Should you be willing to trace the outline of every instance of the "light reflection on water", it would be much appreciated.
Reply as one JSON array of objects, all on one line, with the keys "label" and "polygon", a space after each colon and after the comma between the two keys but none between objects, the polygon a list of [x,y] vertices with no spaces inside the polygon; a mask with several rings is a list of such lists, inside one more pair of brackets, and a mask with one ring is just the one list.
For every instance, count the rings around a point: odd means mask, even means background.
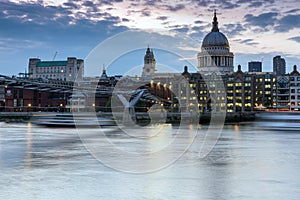
[{"label": "light reflection on water", "polygon": [[[217,144],[211,153],[205,159],[199,159],[199,152],[201,141],[197,140],[187,151],[182,158],[169,167],[154,173],[138,175],[119,172],[104,166],[87,152],[80,140],[75,129],[57,128],[52,129],[39,127],[29,124],[12,124],[0,123],[0,199],[7,199],[271,199],[298,199],[300,192],[300,135],[297,131],[291,132],[262,130],[254,127],[255,124],[250,123],[242,125],[226,125]],[[130,139],[126,138],[119,132],[111,132],[108,138],[116,143],[120,143],[129,149],[144,149],[134,138]],[[172,127],[166,125],[165,130],[168,134],[172,133]],[[149,142],[149,148],[155,148],[155,144]],[[180,153],[180,145],[173,152]],[[116,156],[111,152],[107,152],[107,156]],[[94,134],[95,130],[86,130],[86,131]],[[166,134],[164,139],[170,136]],[[91,139],[95,135],[91,134]]]}]

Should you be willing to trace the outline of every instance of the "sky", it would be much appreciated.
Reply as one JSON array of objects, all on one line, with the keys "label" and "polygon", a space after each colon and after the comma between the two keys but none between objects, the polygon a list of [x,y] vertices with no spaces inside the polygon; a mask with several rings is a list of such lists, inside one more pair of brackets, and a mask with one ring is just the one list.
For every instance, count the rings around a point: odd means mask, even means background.
[{"label": "sky", "polygon": [[[272,57],[279,55],[286,59],[287,67],[287,72],[292,71],[292,65],[300,65],[300,2],[296,0],[187,0],[180,1],[172,0],[151,0],[147,1],[133,0],[97,0],[93,1],[73,0],[28,0],[24,1],[8,0],[0,0],[0,74],[13,75],[23,72],[28,68],[28,59],[35,56],[43,60],[64,60],[68,57],[75,57],[87,60],[86,67],[88,68],[89,59],[96,51],[99,56],[97,63],[97,71],[86,69],[86,76],[100,75],[103,65],[107,67],[108,74],[124,74],[131,68],[143,64],[143,58],[148,43],[153,50],[157,63],[172,65],[183,68],[184,62],[196,62],[196,55],[201,49],[201,42],[205,35],[210,32],[213,15],[213,12],[216,8],[220,31],[226,35],[229,41],[231,49],[235,56],[234,60],[235,70],[239,63],[245,72],[249,61],[263,61],[263,71],[272,71]],[[113,55],[112,59],[106,59],[109,53],[116,50],[121,55]],[[123,46],[129,46],[123,51],[118,51],[120,40]],[[184,55],[183,50],[190,53]],[[176,52],[181,56],[173,56]],[[123,34],[129,31],[129,35]]]}]

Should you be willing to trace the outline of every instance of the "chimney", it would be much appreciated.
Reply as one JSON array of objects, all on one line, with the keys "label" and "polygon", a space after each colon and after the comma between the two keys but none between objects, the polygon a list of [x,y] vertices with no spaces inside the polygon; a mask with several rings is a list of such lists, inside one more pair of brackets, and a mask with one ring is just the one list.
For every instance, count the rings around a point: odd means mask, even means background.
[{"label": "chimney", "polygon": [[187,73],[188,71],[188,67],[186,66],[184,66],[184,73]]},{"label": "chimney", "polygon": [[240,73],[241,69],[241,65],[238,65],[238,70]]}]

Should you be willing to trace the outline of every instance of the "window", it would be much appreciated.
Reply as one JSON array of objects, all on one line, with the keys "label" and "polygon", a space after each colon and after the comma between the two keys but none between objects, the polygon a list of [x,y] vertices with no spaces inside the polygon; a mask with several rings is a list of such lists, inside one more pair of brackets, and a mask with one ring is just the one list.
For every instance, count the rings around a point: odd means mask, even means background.
[{"label": "window", "polygon": [[249,76],[244,79],[247,81],[251,81],[251,76],[250,78]]},{"label": "window", "polygon": [[291,93],[295,93],[295,89],[291,89]]},{"label": "window", "polygon": [[296,79],[294,77],[290,77],[290,81],[294,81]]},{"label": "window", "polygon": [[300,89],[297,89],[297,93],[300,93]]},{"label": "window", "polygon": [[300,81],[300,77],[297,77],[297,81]]},{"label": "window", "polygon": [[295,97],[296,96],[291,96],[291,100],[292,98],[294,101]]},{"label": "window", "polygon": [[265,85],[265,88],[271,88],[271,85]]}]

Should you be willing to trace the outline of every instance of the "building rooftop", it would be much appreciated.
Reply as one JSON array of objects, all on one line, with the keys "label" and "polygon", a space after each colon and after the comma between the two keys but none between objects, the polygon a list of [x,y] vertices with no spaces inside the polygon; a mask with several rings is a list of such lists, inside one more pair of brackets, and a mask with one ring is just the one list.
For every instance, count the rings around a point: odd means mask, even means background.
[{"label": "building rooftop", "polygon": [[61,66],[67,66],[67,61],[42,61],[38,62],[36,66],[39,67],[46,67]]}]

